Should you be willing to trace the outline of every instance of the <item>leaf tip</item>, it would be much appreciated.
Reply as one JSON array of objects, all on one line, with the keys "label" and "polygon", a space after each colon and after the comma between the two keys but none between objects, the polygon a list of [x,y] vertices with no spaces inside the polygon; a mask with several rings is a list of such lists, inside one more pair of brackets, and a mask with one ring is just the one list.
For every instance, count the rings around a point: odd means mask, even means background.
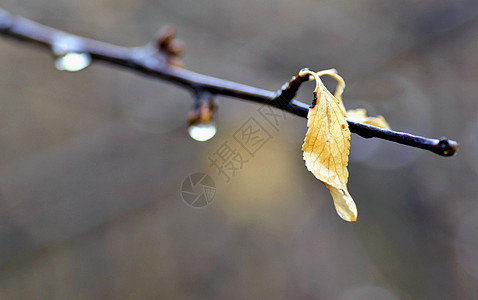
[{"label": "leaf tip", "polygon": [[344,220],[348,222],[356,222],[358,214],[356,208],[355,211],[345,211],[337,209],[337,212],[340,217]]},{"label": "leaf tip", "polygon": [[339,209],[336,207],[338,215],[344,220],[348,222],[356,222],[358,214],[356,209],[356,207],[354,211],[352,210],[343,210]]},{"label": "leaf tip", "polygon": [[326,185],[330,192],[333,198],[335,207],[338,215],[344,220],[350,222],[356,222],[358,214],[357,208],[355,203],[348,191],[344,188],[337,188],[327,184]]}]

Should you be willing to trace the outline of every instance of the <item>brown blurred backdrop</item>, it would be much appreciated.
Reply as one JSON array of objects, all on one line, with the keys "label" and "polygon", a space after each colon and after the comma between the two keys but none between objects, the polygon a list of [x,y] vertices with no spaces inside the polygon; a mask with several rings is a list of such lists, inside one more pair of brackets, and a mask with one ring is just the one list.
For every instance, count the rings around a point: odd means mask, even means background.
[{"label": "brown blurred backdrop", "polygon": [[[52,0],[2,0],[1,8],[59,29],[124,46],[137,46],[147,43],[161,25],[175,24],[179,37],[186,42],[185,67],[199,72],[275,91],[303,66],[316,70],[336,67],[348,84],[343,98],[347,108],[365,107],[373,114],[383,114],[394,129],[435,137],[446,136],[460,141],[460,153],[451,159],[389,142],[352,137],[349,190],[358,204],[359,218],[356,224],[345,223],[336,215],[328,190],[305,169],[300,149],[306,130],[306,120],[288,115],[276,130],[258,116],[258,105],[220,97],[217,116],[218,134],[205,144],[190,139],[185,123],[192,98],[185,90],[98,62],[78,73],[57,72],[50,52],[7,39],[0,39],[0,299],[478,299],[478,2],[470,0],[442,1],[357,0],[353,1],[217,0],[197,1],[175,0],[68,1]],[[260,122],[272,137],[228,182],[209,163],[208,159],[225,142],[238,147],[232,135],[251,117]],[[190,208],[179,196],[182,179],[195,172],[210,174],[217,187],[214,202],[203,209]],[[312,83],[301,90],[299,99],[310,103]]]}]

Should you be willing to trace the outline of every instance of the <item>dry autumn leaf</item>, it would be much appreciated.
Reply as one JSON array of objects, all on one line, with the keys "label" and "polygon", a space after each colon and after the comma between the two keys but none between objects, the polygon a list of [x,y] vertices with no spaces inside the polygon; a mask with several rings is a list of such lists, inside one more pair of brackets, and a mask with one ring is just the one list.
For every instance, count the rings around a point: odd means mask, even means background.
[{"label": "dry autumn leaf", "polygon": [[[374,117],[368,117],[365,109],[346,110],[342,101],[342,94],[345,87],[345,83],[342,77],[338,75],[336,70],[332,69],[315,72],[305,69],[298,73],[300,77],[308,76],[309,81],[315,79],[316,85],[314,92],[314,100],[308,112],[308,128],[302,149],[307,169],[315,175],[317,179],[323,182],[329,190],[333,198],[335,207],[340,217],[346,221],[355,222],[357,218],[357,208],[347,189],[348,173],[347,168],[351,134],[346,119],[387,129],[391,128],[382,116]],[[329,92],[320,79],[324,75],[329,75],[337,81],[337,85],[333,95]]]},{"label": "dry autumn leaf", "polygon": [[[308,130],[302,147],[303,155],[307,169],[315,175],[318,179],[322,181],[331,192],[337,212],[342,219],[352,222],[356,221],[357,217],[357,208],[347,189],[348,173],[347,168],[351,134],[347,124],[345,109],[341,100],[341,95],[345,86],[343,79],[333,69],[315,73],[308,70],[304,70],[299,73],[300,76],[312,76],[316,81],[316,87],[314,91],[314,100],[308,112]],[[329,92],[320,79],[321,75],[329,75],[333,77],[337,80],[338,84],[336,89],[335,96]]]},{"label": "dry autumn leaf", "polygon": [[386,121],[383,116],[380,115],[376,117],[368,117],[367,114],[366,110],[362,108],[357,108],[359,109],[347,110],[346,112],[347,118],[350,120],[357,122],[363,123],[382,128],[386,129],[390,129],[389,125]]}]

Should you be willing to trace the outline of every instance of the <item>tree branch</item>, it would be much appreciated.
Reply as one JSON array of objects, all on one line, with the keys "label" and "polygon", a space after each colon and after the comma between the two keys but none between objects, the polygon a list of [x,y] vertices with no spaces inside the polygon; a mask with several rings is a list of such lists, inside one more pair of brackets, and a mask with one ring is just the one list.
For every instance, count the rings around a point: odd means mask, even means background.
[{"label": "tree branch", "polygon": [[[178,62],[173,60],[177,50],[167,49],[174,35],[170,30],[160,32],[152,42],[144,46],[131,48],[118,46],[81,37],[42,25],[24,18],[12,15],[5,11],[0,9],[0,35],[39,45],[50,49],[56,57],[72,52],[88,54],[95,61],[102,61],[110,63],[176,84],[189,90],[196,95],[206,92],[215,95],[226,96],[269,105],[301,117],[307,118],[308,105],[294,99],[298,86],[305,80],[296,77],[277,92],[270,91],[196,73],[174,65]],[[457,152],[458,142],[446,138],[438,139],[432,139],[418,136],[407,133],[383,129],[369,125],[348,120],[350,131],[366,138],[375,137],[410,146],[428,150],[443,156],[450,156]]]}]

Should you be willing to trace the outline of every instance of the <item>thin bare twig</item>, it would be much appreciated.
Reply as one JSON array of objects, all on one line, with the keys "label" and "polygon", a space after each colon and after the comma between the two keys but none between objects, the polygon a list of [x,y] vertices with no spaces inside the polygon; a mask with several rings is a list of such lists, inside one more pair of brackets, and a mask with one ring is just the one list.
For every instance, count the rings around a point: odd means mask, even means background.
[{"label": "thin bare twig", "polygon": [[[58,42],[67,39],[72,46],[67,51],[90,54],[92,60],[107,62],[176,84],[190,90],[195,95],[206,92],[212,95],[221,95],[269,105],[301,117],[307,118],[308,105],[293,99],[301,82],[300,78],[296,77],[284,86],[280,91],[274,92],[196,73],[177,66],[171,60],[180,47],[168,48],[167,42],[171,41],[175,34],[168,31],[160,33],[154,41],[144,46],[131,48],[118,46],[82,37],[51,28],[18,16],[14,16],[0,8],[0,35],[39,45],[50,49],[56,55],[60,55],[56,49]],[[407,133],[383,129],[369,125],[348,120],[350,131],[366,138],[375,137],[414,147],[428,150],[443,156],[450,156],[457,152],[458,142],[446,138],[438,139],[432,139],[418,136]]]}]

